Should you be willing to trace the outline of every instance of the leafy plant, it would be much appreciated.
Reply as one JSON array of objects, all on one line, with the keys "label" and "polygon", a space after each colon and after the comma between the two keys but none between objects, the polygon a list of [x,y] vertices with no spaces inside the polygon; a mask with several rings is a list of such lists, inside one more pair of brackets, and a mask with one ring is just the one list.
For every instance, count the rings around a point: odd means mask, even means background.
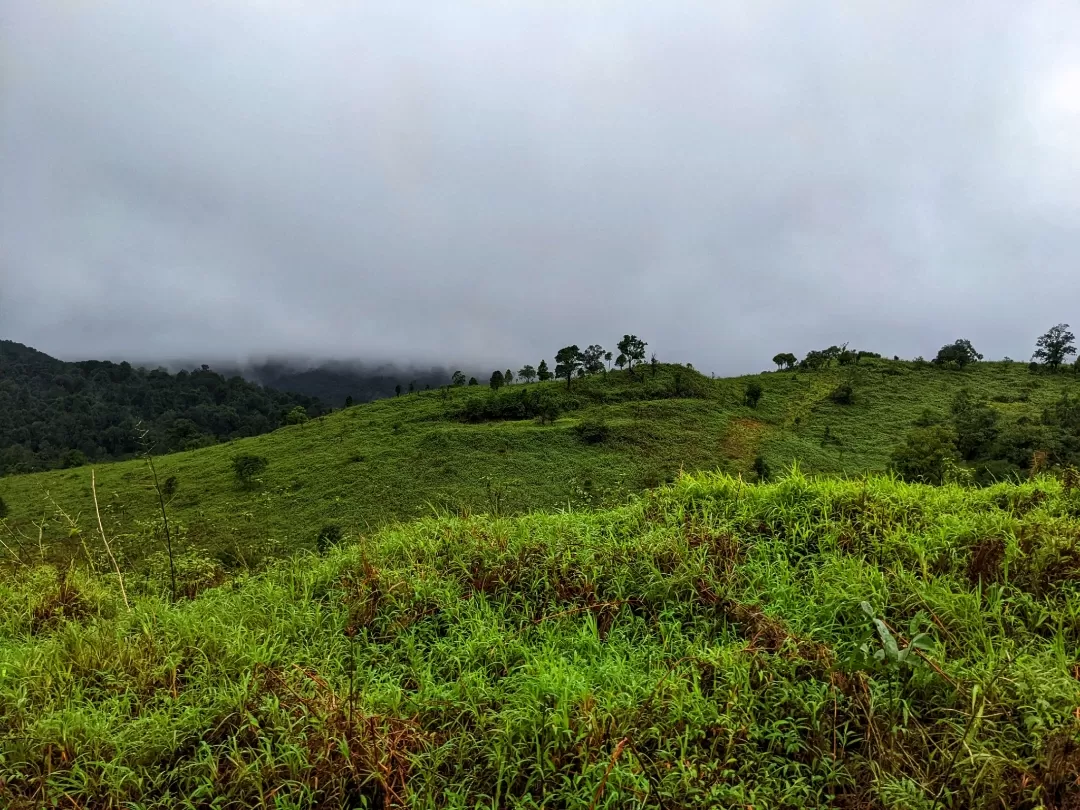
[{"label": "leafy plant", "polygon": [[861,645],[860,650],[866,657],[871,657],[878,662],[899,667],[914,665],[918,653],[931,651],[935,647],[933,638],[925,633],[917,633],[906,646],[901,647],[885,622],[877,617],[875,611],[867,601],[861,601],[860,608],[871,620],[877,632],[880,643],[879,647],[874,648],[868,642]]},{"label": "leafy plant", "polygon": [[243,454],[233,458],[232,465],[236,481],[243,487],[251,487],[257,482],[258,476],[265,471],[269,463],[266,457],[248,454]]}]

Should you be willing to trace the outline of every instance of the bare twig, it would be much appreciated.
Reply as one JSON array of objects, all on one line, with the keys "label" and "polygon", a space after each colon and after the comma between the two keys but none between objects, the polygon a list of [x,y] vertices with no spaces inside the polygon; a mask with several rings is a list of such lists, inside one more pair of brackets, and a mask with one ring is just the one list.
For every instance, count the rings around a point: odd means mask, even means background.
[{"label": "bare twig", "polygon": [[[0,545],[13,557],[15,561],[21,565],[27,565],[9,545],[0,538]],[[14,538],[14,534],[5,521],[0,520],[0,525],[3,525]]]},{"label": "bare twig", "polygon": [[159,505],[163,520],[163,524],[166,542],[166,549],[169,561],[171,593],[172,598],[175,602],[177,597],[176,576],[174,558],[164,495],[160,485],[151,453],[152,447],[147,440],[148,429],[140,430],[137,426],[138,437],[144,451],[144,456],[152,474],[153,486],[158,497]]},{"label": "bare twig", "polygon": [[112,551],[111,546],[104,531],[100,513],[96,491],[96,482],[95,471],[91,467],[91,486],[96,516],[100,534],[107,554],[113,566],[117,576],[122,597],[126,608],[130,610],[130,604],[126,592],[123,577],[116,559]]}]

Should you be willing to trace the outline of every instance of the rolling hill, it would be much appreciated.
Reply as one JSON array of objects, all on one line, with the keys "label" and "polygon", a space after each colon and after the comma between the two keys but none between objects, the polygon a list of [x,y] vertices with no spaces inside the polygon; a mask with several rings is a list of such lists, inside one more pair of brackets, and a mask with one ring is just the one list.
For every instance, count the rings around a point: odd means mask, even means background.
[{"label": "rolling hill", "polygon": [[[1012,449],[1030,458],[1049,434],[1066,435],[1056,427],[1037,428],[1041,419],[1065,397],[1078,400],[1080,381],[1074,374],[1034,375],[1018,363],[980,363],[961,372],[901,361],[871,360],[853,368],[771,373],[715,381],[683,366],[662,364],[635,377],[619,371],[575,381],[571,389],[557,382],[512,386],[497,393],[473,386],[424,392],[353,407],[261,436],[157,458],[159,480],[169,482],[168,512],[179,547],[230,567],[314,546],[322,529],[356,537],[385,524],[442,512],[507,514],[538,510],[579,509],[621,503],[627,496],[671,479],[681,470],[716,470],[755,478],[755,461],[778,473],[796,462],[804,472],[852,475],[886,470],[892,452],[919,422],[948,420],[959,391],[1001,417],[1002,433],[1017,432],[1023,441]],[[97,532],[88,467],[0,479],[0,495],[8,510],[6,543],[18,554],[56,559],[83,554],[83,540]],[[96,479],[103,526],[130,565],[162,548],[162,522],[145,461],[98,465]],[[250,487],[237,483],[232,463],[239,454],[266,458],[266,469]],[[851,383],[852,402],[838,405],[834,393],[843,382]],[[762,394],[756,408],[744,403],[749,384],[761,385]]]}]

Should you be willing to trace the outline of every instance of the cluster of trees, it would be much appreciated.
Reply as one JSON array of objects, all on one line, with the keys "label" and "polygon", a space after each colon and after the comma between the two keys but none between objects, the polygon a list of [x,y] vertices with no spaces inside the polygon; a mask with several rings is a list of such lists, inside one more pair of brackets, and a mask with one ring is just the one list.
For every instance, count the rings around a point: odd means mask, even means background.
[{"label": "cluster of trees", "polygon": [[791,370],[797,368],[805,370],[816,370],[829,367],[834,362],[842,366],[855,365],[865,358],[880,358],[880,354],[875,352],[849,350],[846,343],[840,346],[834,345],[822,350],[811,350],[801,361],[792,353],[779,353],[771,360],[777,366],[777,370]]},{"label": "cluster of trees", "polygon": [[[636,364],[644,361],[647,343],[636,336],[627,334],[617,343],[618,357],[598,344],[593,344],[581,350],[576,344],[564,347],[556,353],[554,371],[550,370],[546,360],[541,360],[537,368],[527,363],[516,374],[510,369],[493,371],[489,379],[490,388],[496,391],[517,381],[522,383],[543,382],[556,378],[566,380],[568,388],[574,378],[609,372],[613,362],[618,369],[627,368],[632,375]],[[451,377],[451,386],[479,385],[475,377],[466,380],[464,372],[457,370]]]},{"label": "cluster of trees", "polygon": [[205,367],[171,374],[162,369],[147,370],[122,363],[92,361],[68,363],[9,340],[0,343],[0,475],[78,465],[91,461],[125,458],[143,451],[139,430],[147,431],[146,441],[157,453],[182,450],[259,434],[324,413],[326,409],[311,397],[268,389],[238,377],[227,378]]},{"label": "cluster of trees", "polygon": [[1036,418],[1024,416],[1009,421],[987,402],[978,400],[968,389],[962,389],[953,400],[948,416],[925,412],[893,454],[893,466],[905,479],[940,484],[952,471],[963,470],[978,483],[984,484],[1030,471],[1034,465],[1080,466],[1080,402],[1064,393],[1059,401]]}]

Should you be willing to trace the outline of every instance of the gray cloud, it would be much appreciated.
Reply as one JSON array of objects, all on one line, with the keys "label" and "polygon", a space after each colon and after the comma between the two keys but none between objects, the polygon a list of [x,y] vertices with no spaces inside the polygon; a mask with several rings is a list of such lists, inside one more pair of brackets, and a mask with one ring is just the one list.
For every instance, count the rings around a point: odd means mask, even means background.
[{"label": "gray cloud", "polygon": [[989,355],[1027,357],[1037,333],[1061,319],[1080,323],[1080,11],[1074,3],[840,3],[521,3],[189,2],[14,3],[0,8],[0,334],[64,357],[227,358],[280,353],[443,362],[533,362],[567,342],[612,344],[625,330],[639,333],[661,355],[722,373],[761,369],[773,353],[841,342],[913,357],[963,335]]}]

